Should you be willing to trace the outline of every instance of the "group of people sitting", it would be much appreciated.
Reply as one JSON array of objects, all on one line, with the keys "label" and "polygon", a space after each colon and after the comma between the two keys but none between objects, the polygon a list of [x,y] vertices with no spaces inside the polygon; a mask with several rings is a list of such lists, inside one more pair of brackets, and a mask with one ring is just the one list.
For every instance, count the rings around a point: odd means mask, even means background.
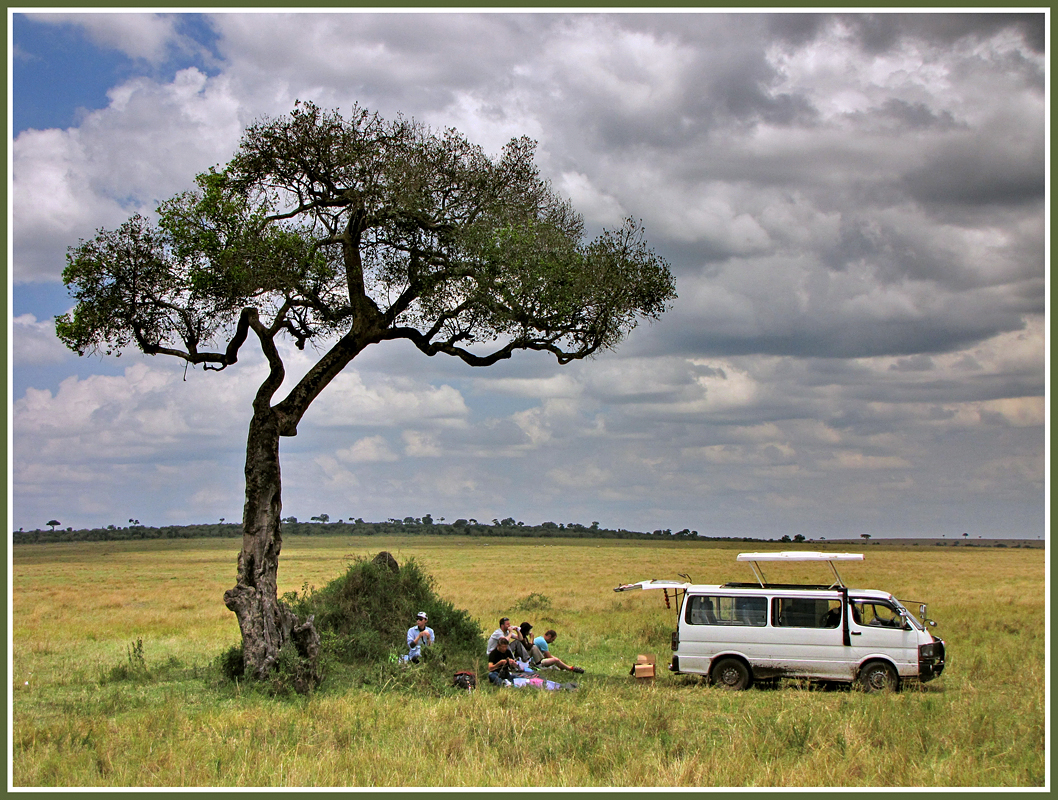
[{"label": "group of people sitting", "polygon": [[487,644],[489,681],[497,685],[509,685],[513,678],[525,676],[540,668],[555,668],[580,673],[585,672],[582,668],[568,665],[550,652],[550,645],[558,638],[555,630],[547,630],[542,636],[532,637],[532,625],[526,621],[514,628],[506,616],[499,620],[499,628],[491,634]]},{"label": "group of people sitting", "polygon": [[[500,686],[510,683],[515,677],[523,677],[541,668],[554,668],[579,673],[585,672],[581,667],[568,665],[550,652],[550,645],[557,639],[557,632],[549,629],[543,635],[533,638],[531,633],[533,626],[528,622],[523,622],[517,627],[512,627],[509,618],[503,616],[500,620],[498,629],[492,633],[487,644],[489,681]],[[408,630],[406,638],[409,654],[403,659],[418,664],[422,656],[422,647],[434,644],[435,636],[433,629],[428,626],[428,615],[424,612],[419,612],[414,625]]]}]

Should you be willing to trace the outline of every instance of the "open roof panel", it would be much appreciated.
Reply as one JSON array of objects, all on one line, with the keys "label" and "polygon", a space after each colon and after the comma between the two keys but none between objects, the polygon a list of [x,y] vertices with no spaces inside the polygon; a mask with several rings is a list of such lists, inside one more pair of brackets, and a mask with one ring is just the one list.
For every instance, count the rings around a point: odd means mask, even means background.
[{"label": "open roof panel", "polygon": [[844,561],[863,560],[863,554],[845,553],[830,553],[799,551],[783,551],[779,552],[747,553],[738,554],[736,561]]}]

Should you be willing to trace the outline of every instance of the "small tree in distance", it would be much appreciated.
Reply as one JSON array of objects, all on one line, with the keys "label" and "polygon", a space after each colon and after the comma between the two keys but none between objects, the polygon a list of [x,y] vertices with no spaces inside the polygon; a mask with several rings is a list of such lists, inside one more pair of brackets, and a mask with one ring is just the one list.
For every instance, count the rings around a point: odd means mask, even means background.
[{"label": "small tree in distance", "polygon": [[[74,351],[113,353],[130,346],[150,355],[168,355],[211,371],[234,366],[246,341],[256,340],[269,369],[253,400],[246,447],[243,540],[234,586],[223,598],[240,623],[246,674],[264,678],[278,661],[281,648],[291,642],[301,658],[314,663],[320,642],[311,618],[301,620],[277,598],[277,568],[281,545],[280,437],[296,435],[299,422],[317,396],[366,346],[405,339],[427,356],[449,355],[471,366],[490,366],[521,350],[549,352],[562,364],[614,347],[643,319],[657,319],[676,295],[668,265],[646,245],[640,226],[633,220],[586,243],[581,216],[542,179],[534,161],[535,143],[527,138],[512,139],[495,160],[452,129],[439,134],[400,116],[391,122],[356,106],[349,118],[300,102],[288,116],[257,122],[246,129],[235,157],[224,167],[198,175],[197,188],[162,202],[156,223],[136,214],[121,226],[71,248],[63,279],[77,303],[71,313],[55,318],[58,337]],[[300,349],[311,343],[323,354],[284,398],[276,398],[286,373],[278,342],[285,337]]]},{"label": "small tree in distance", "polygon": [[865,542],[870,540],[871,536],[872,535],[867,533],[863,533],[859,535],[865,540]]},{"label": "small tree in distance", "polygon": [[60,520],[51,519],[46,524],[52,528],[50,529],[54,532],[55,528],[61,524]]}]

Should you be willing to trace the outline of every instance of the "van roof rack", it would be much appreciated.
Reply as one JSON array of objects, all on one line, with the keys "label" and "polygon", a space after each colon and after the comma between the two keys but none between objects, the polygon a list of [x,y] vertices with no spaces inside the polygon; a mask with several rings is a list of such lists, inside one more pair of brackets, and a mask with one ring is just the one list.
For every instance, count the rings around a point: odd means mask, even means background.
[{"label": "van roof rack", "polygon": [[845,553],[828,553],[805,551],[780,551],[778,552],[748,553],[741,553],[737,555],[736,560],[750,562],[751,567],[761,587],[768,586],[758,562],[764,562],[823,561],[828,563],[835,577],[835,583],[830,586],[845,586],[833,562],[840,561],[846,561],[863,560],[863,554]]},{"label": "van roof rack", "polygon": [[779,583],[743,582],[734,581],[723,584],[723,588],[740,588],[757,589],[762,588],[780,590],[829,590],[834,588],[834,584],[801,584]]}]

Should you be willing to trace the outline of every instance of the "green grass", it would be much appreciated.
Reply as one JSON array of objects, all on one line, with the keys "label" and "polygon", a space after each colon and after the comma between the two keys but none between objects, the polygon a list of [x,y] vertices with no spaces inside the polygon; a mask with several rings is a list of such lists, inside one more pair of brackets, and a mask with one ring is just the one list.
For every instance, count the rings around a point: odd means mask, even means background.
[{"label": "green grass", "polygon": [[[675,614],[656,593],[612,593],[616,584],[688,573],[699,582],[749,578],[733,555],[746,546],[598,541],[289,537],[280,562],[280,592],[324,586],[358,557],[389,549],[402,564],[411,557],[434,579],[436,595],[469,613],[488,634],[502,615],[558,630],[557,655],[587,668],[576,691],[496,690],[484,680],[484,652],[478,667],[481,689],[471,694],[441,688],[387,665],[335,669],[312,698],[277,698],[222,679],[214,659],[238,641],[238,627],[220,597],[234,582],[237,542],[213,540],[28,545],[14,547],[13,666],[13,779],[15,787],[51,786],[498,786],[506,775],[530,774],[541,787],[670,786],[1039,787],[1045,781],[1044,551],[1027,549],[866,547],[867,560],[842,570],[850,585],[893,590],[900,597],[926,601],[951,654],[942,679],[892,696],[813,690],[794,684],[733,694],[664,670]],[[654,652],[661,668],[654,684],[638,685],[626,674],[637,653]],[[498,582],[506,587],[500,598],[484,591]]]}]

